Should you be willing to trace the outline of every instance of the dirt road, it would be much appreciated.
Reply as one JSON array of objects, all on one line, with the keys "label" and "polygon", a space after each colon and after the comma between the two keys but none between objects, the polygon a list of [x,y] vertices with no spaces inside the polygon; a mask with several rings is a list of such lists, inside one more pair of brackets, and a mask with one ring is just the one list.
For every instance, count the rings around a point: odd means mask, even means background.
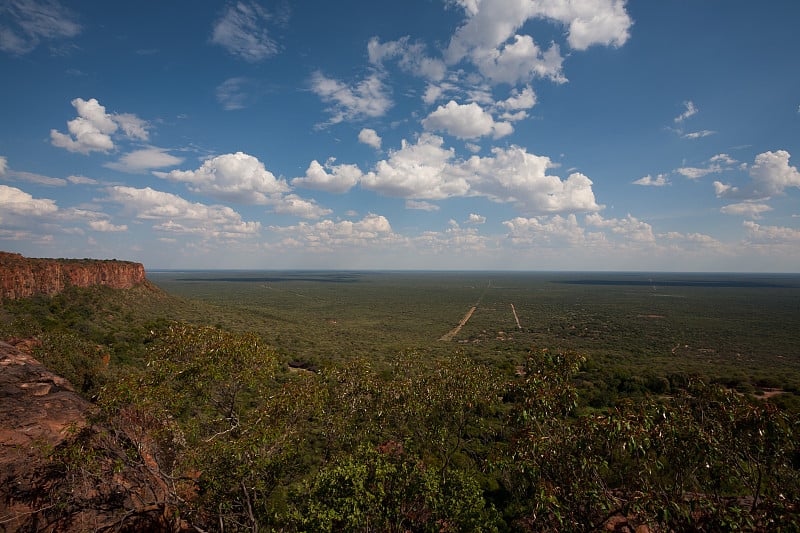
[{"label": "dirt road", "polygon": [[520,331],[522,329],[520,323],[514,304],[513,303],[509,305],[511,305],[511,309],[515,319],[517,327]]},{"label": "dirt road", "polygon": [[470,308],[470,309],[455,328],[440,338],[439,340],[444,341],[450,341],[459,333],[461,329],[468,321],[477,308],[478,307],[474,306]]}]

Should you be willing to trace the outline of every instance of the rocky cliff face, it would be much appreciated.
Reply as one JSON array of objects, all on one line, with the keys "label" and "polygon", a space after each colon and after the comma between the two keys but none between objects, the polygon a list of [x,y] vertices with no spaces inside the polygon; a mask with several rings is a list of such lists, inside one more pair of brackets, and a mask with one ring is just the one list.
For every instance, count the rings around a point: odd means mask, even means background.
[{"label": "rocky cliff face", "polygon": [[[27,350],[37,342],[15,339],[13,345],[0,340],[0,532],[19,532],[152,531],[188,531],[188,527],[175,520],[176,512],[167,504],[168,486],[150,464],[123,461],[131,451],[121,443],[136,442],[132,426],[118,423],[113,428],[90,422],[97,409],[77,394],[70,383],[41,365]],[[73,458],[77,461],[69,468],[64,458]]]},{"label": "rocky cliff face", "polygon": [[71,286],[84,287],[103,285],[119,289],[130,288],[146,281],[143,264],[124,261],[106,260],[35,259],[12,253],[0,252],[0,300],[23,298],[41,294],[50,295],[59,293]]}]

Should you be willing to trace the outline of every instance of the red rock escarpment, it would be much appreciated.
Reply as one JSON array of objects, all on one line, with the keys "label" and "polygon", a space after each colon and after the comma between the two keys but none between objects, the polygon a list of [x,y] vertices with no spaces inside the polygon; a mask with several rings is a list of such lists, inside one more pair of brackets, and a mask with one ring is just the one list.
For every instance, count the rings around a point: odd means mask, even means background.
[{"label": "red rock escarpment", "polygon": [[0,252],[0,300],[23,298],[41,294],[55,295],[72,286],[83,287],[102,285],[119,289],[130,288],[146,281],[144,266],[140,263],[112,260],[37,259],[25,257],[19,254]]}]

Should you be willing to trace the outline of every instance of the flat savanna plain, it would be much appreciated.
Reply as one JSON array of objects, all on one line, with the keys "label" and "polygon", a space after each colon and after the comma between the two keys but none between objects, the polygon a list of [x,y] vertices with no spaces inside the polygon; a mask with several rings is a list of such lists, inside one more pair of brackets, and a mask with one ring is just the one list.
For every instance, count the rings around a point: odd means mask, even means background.
[{"label": "flat savanna plain", "polygon": [[581,352],[588,358],[581,375],[588,394],[598,406],[614,400],[617,394],[668,387],[668,383],[696,377],[757,394],[779,390],[800,394],[800,275],[712,274],[437,272],[276,271],[162,271],[149,273],[148,278],[170,294],[211,303],[218,312],[208,318],[225,328],[257,332],[288,359],[316,366],[358,357],[380,364],[404,352],[414,351],[439,357],[459,352],[513,374],[532,347]]}]

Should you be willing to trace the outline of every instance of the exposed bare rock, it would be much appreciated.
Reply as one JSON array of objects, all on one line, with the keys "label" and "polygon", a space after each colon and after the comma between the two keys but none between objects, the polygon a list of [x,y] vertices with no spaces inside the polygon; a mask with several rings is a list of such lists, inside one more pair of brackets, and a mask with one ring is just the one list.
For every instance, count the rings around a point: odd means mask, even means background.
[{"label": "exposed bare rock", "polygon": [[46,295],[57,294],[72,286],[83,287],[102,285],[119,289],[131,288],[146,281],[145,270],[141,263],[114,260],[72,259],[45,259],[27,258],[19,254],[0,252],[0,300],[23,298],[41,294]]},{"label": "exposed bare rock", "polygon": [[70,383],[49,371],[23,350],[26,343],[17,343],[20,348],[0,341],[0,532],[25,531],[71,532],[84,531],[172,531],[181,529],[168,503],[168,489],[157,471],[147,464],[129,460],[129,451],[122,447],[128,438],[123,428],[114,430],[91,422],[95,407],[76,393]]},{"label": "exposed bare rock", "polygon": [[9,455],[14,456],[34,446],[55,446],[62,442],[70,429],[79,429],[86,425],[86,415],[92,408],[91,404],[77,395],[69,382],[47,370],[29,355],[0,340],[0,398],[2,402],[0,409],[0,461],[4,461]]}]

